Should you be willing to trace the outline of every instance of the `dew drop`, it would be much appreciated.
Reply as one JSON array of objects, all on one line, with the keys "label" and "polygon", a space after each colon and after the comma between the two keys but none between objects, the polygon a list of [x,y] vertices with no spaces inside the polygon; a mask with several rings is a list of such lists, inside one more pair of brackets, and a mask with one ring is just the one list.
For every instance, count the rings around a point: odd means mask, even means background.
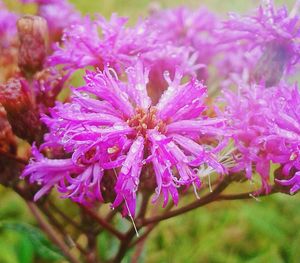
[{"label": "dew drop", "polygon": [[140,91],[144,90],[144,85],[143,85],[139,83],[139,84],[136,85],[136,89]]},{"label": "dew drop", "polygon": [[122,98],[126,100],[130,99],[129,98],[127,94],[128,93],[123,92],[120,94],[121,98]]},{"label": "dew drop", "polygon": [[82,97],[85,98],[89,98],[89,95],[88,94],[84,92],[85,93],[81,93]]},{"label": "dew drop", "polygon": [[170,76],[170,72],[168,71],[164,71],[163,75],[165,78],[169,78]]},{"label": "dew drop", "polygon": [[174,148],[175,146],[174,142],[170,142],[168,145],[169,148]]},{"label": "dew drop", "polygon": [[115,123],[113,126],[114,129],[119,130],[123,130],[124,129],[124,125],[120,123]]}]

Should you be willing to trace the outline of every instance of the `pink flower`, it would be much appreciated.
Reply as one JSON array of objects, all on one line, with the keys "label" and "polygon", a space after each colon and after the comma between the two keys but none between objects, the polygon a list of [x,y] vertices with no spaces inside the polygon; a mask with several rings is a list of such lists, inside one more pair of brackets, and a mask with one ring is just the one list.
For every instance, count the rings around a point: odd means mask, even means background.
[{"label": "pink flower", "polygon": [[299,36],[300,38],[299,18],[296,14],[299,6],[299,2],[296,2],[295,6],[289,14],[287,8],[283,7],[277,9],[274,5],[272,0],[265,0],[254,15],[242,17],[236,14],[231,14],[229,20],[224,23],[224,29],[222,43],[237,43],[249,50],[259,49],[261,53],[260,59],[258,60],[254,75],[257,82],[264,81],[267,86],[272,86],[277,84],[280,80],[283,74],[299,61],[300,57],[300,51]]},{"label": "pink flower", "polygon": [[[179,8],[164,10],[160,10],[153,13],[149,19],[153,27],[160,32],[160,37],[167,42],[170,42],[174,45],[180,47],[185,47],[191,49],[197,56],[196,64],[199,64],[207,66],[212,63],[218,52],[218,48],[217,44],[218,40],[216,30],[219,26],[219,21],[215,15],[206,9],[201,9],[194,11],[189,10],[188,8],[181,7]],[[202,67],[198,72],[198,78],[202,80],[207,80],[208,76],[207,68]]]},{"label": "pink flower", "polygon": [[293,88],[287,85],[283,85],[277,88],[271,100],[272,102],[270,106],[272,113],[272,118],[269,118],[270,131],[270,135],[263,138],[276,146],[273,152],[269,152],[269,158],[276,163],[280,163],[283,167],[283,175],[286,177],[294,176],[288,180],[277,181],[285,185],[291,185],[292,187],[290,191],[292,195],[299,190],[300,153],[300,100],[300,94],[297,84]]},{"label": "pink flower", "polygon": [[[123,213],[135,214],[137,192],[146,188],[155,189],[154,202],[162,194],[166,206],[170,195],[176,205],[178,201],[178,188],[192,186],[196,188],[200,187],[200,180],[194,169],[202,164],[206,164],[221,173],[226,173],[225,169],[214,157],[214,147],[199,142],[199,138],[209,136],[217,142],[222,139],[224,118],[210,118],[204,114],[205,106],[203,102],[206,95],[206,89],[201,82],[193,79],[182,85],[182,75],[177,71],[173,80],[166,75],[168,87],[156,105],[152,104],[151,98],[147,94],[146,86],[148,82],[149,71],[139,62],[136,66],[127,69],[127,82],[119,80],[114,70],[106,67],[103,72],[87,72],[85,77],[86,85],[77,89],[73,89],[73,97],[70,103],[63,104],[59,103],[51,110],[51,117],[42,117],[50,131],[41,149],[55,149],[62,147],[67,158],[49,159],[44,157],[34,150],[34,160],[25,169],[23,177],[30,176],[32,182],[40,182],[43,186],[38,198],[55,185],[65,198],[70,198],[76,202],[89,203],[96,201],[103,201],[108,192],[114,191],[112,206],[115,207],[125,203]],[[110,189],[111,185],[114,185],[114,190]]]},{"label": "pink flower", "polygon": [[236,92],[225,90],[223,94],[225,98],[226,105],[225,115],[229,122],[229,128],[232,132],[235,143],[235,147],[237,148],[236,159],[237,164],[233,171],[245,170],[248,179],[253,179],[253,171],[256,167],[256,170],[261,177],[262,183],[262,187],[267,193],[269,190],[270,162],[268,154],[272,149],[268,148],[266,143],[260,139],[261,137],[269,134],[269,124],[266,120],[267,116],[270,116],[269,102],[275,88],[272,90],[258,85],[246,86],[239,87]]}]

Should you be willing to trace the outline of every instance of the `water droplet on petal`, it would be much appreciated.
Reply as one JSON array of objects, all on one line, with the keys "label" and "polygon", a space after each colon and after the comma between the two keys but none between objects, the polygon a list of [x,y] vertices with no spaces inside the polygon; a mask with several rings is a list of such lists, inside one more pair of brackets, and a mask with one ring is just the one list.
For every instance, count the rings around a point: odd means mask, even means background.
[{"label": "water droplet on petal", "polygon": [[139,83],[139,84],[136,85],[136,89],[140,91],[144,90],[144,85],[143,85]]},{"label": "water droplet on petal", "polygon": [[124,125],[120,123],[115,123],[113,126],[114,129],[119,130],[123,130],[124,129]]}]

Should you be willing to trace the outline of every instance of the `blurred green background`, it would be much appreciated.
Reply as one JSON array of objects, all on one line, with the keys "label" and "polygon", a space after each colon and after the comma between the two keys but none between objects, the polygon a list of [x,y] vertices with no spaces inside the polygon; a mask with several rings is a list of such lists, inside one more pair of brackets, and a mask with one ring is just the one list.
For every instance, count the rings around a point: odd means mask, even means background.
[{"label": "blurred green background", "polygon": [[[252,263],[269,262],[276,263],[287,262],[296,263],[300,262],[300,198],[279,195],[261,198],[259,202],[253,199],[246,201],[236,201],[215,203],[182,216],[161,223],[157,229],[152,233],[146,244],[146,249],[142,255],[141,262],[185,262],[189,263],[204,262],[245,262]],[[15,194],[0,186],[0,263],[61,262],[61,257],[41,234],[38,229],[32,226],[36,224],[22,200]],[[99,12],[107,17],[114,12],[130,17],[132,23],[139,17],[146,15],[149,5],[155,1],[143,0],[71,0],[84,13],[90,13]],[[180,5],[187,5],[191,7],[205,6],[225,16],[228,11],[246,12],[257,5],[258,1],[240,0],[223,1],[219,0],[204,0],[200,1],[190,0],[183,1],[173,0],[164,0],[155,2],[164,7],[172,7]],[[291,7],[294,1],[274,1],[279,4],[284,3]],[[107,251],[112,250],[113,246],[108,243],[104,246]],[[108,241],[104,236],[102,242]]]}]

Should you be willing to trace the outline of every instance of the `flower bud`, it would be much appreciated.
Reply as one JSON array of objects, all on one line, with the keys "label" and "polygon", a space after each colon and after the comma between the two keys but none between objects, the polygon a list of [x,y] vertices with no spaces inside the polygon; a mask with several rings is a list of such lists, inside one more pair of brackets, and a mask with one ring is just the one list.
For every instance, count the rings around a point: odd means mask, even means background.
[{"label": "flower bud", "polygon": [[56,99],[56,98],[62,89],[66,80],[67,79],[69,75],[64,75],[60,72],[53,68],[47,68],[36,73],[33,78],[34,79],[33,86],[34,91],[36,99],[36,103],[41,107],[40,110],[45,113],[48,109],[50,107],[54,107]]},{"label": "flower bud", "polygon": [[31,74],[41,70],[46,56],[47,50],[47,46],[48,32],[47,23],[45,19],[41,17],[29,15],[26,15],[18,20],[17,25],[20,44],[19,50],[18,61],[19,66],[21,70],[25,73]]},{"label": "flower bud", "polygon": [[42,136],[43,132],[43,127],[39,119],[39,114],[32,99],[30,94],[30,90],[28,84],[25,79],[20,78],[16,78],[11,80],[6,84],[0,86],[0,102],[6,110],[7,114],[7,118],[11,126],[14,133],[19,137],[26,140],[31,143],[34,141],[38,141]]}]

